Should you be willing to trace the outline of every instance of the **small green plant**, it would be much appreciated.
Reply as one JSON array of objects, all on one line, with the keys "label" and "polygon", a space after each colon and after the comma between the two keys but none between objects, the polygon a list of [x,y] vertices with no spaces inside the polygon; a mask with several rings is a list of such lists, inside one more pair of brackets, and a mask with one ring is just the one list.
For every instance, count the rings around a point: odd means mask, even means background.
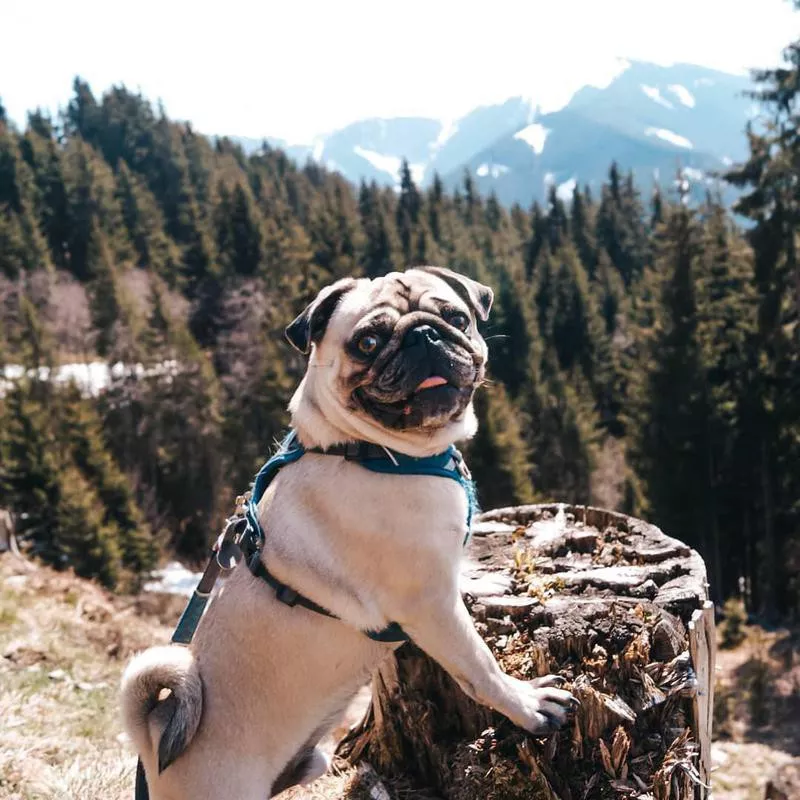
[{"label": "small green plant", "polygon": [[724,604],[724,620],[720,627],[720,647],[727,649],[731,649],[739,646],[746,639],[745,625],[747,616],[744,604],[741,599],[731,598]]}]

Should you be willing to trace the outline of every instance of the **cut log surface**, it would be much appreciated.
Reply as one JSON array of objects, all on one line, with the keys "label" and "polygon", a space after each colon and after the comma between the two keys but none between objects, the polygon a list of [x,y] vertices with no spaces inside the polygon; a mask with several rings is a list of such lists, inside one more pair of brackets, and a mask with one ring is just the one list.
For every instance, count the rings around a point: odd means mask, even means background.
[{"label": "cut log surface", "polygon": [[477,519],[467,554],[470,564],[464,599],[480,633],[505,671],[523,680],[558,672],[582,704],[564,730],[548,738],[532,737],[499,714],[472,702],[439,666],[412,644],[403,645],[374,678],[372,708],[340,745],[338,755],[352,762],[368,761],[378,773],[445,800],[548,798],[567,800],[622,797],[682,800],[707,797],[714,658],[713,617],[703,561],[696,552],[646,522],[596,508],[563,505],[533,505],[489,511]]}]

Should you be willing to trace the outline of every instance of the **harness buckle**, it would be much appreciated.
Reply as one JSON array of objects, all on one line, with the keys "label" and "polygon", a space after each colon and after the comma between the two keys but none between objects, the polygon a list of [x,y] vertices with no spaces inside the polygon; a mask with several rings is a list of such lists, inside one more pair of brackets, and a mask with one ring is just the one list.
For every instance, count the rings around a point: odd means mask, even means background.
[{"label": "harness buckle", "polygon": [[360,460],[361,454],[361,442],[346,442],[344,445],[344,459],[350,461],[356,461]]}]

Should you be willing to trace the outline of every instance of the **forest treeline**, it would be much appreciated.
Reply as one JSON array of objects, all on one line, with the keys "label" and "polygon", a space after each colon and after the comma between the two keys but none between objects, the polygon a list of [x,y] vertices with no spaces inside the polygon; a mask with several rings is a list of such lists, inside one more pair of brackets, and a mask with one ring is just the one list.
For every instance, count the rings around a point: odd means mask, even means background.
[{"label": "forest treeline", "polygon": [[[491,381],[475,397],[481,431],[466,448],[483,508],[545,499],[612,506],[652,520],[705,555],[716,599],[744,592],[752,610],[788,615],[800,610],[800,326],[800,270],[797,263],[800,156],[797,113],[798,43],[787,49],[788,67],[756,75],[766,122],[748,135],[751,157],[725,177],[741,189],[738,223],[712,191],[700,207],[689,204],[686,180],[643,198],[630,174],[614,164],[601,188],[579,188],[567,203],[552,189],[547,204],[508,208],[477,194],[469,174],[452,194],[436,179],[423,191],[403,165],[399,192],[367,183],[356,187],[315,163],[299,166],[268,145],[249,157],[230,140],[210,140],[122,86],[97,97],[77,78],[71,99],[57,120],[34,110],[22,130],[11,123],[0,105],[0,364],[27,366],[27,375],[5,382],[0,400],[0,504],[18,512],[25,545],[52,564],[68,564],[110,586],[131,587],[167,550],[198,559],[287,425],[286,403],[303,370],[303,360],[282,339],[283,328],[323,285],[345,275],[375,276],[416,264],[443,264],[494,286],[497,303],[484,331],[491,353]],[[100,359],[116,366],[106,389],[92,394],[45,379],[46,367]]]}]

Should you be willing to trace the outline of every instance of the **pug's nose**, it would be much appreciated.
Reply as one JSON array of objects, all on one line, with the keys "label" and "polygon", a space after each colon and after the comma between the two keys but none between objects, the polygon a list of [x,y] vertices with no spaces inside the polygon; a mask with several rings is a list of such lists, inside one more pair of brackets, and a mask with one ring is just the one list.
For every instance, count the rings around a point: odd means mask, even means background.
[{"label": "pug's nose", "polygon": [[403,343],[404,348],[438,342],[441,338],[437,330],[429,325],[425,324],[416,327],[407,332],[404,338]]}]

